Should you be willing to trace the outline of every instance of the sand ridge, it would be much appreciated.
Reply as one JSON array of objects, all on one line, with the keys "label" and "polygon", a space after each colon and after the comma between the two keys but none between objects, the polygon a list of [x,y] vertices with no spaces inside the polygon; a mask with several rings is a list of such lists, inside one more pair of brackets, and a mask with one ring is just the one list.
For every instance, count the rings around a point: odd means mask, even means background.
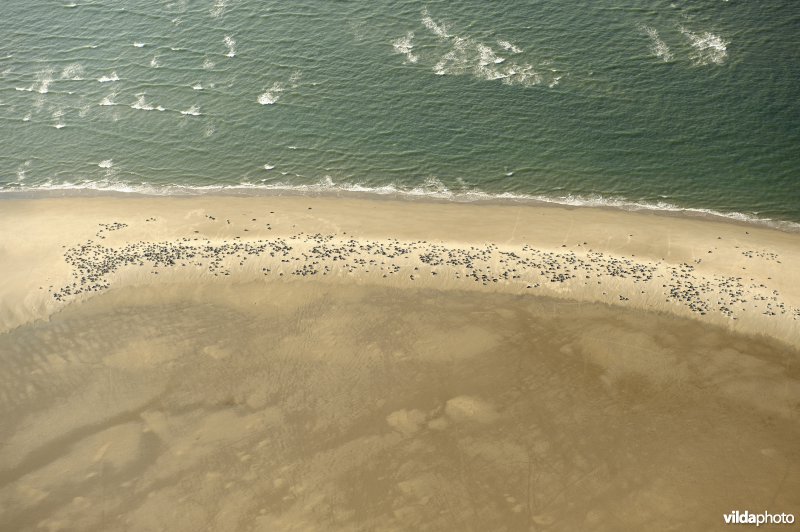
[{"label": "sand ridge", "polygon": [[[289,277],[322,278],[336,282],[362,282],[537,294],[660,311],[696,318],[743,332],[767,334],[796,345],[800,344],[800,298],[797,269],[790,266],[800,257],[800,235],[739,225],[589,209],[536,208],[528,206],[472,206],[347,199],[342,205],[330,198],[240,198],[47,200],[46,206],[57,212],[85,202],[91,209],[80,210],[81,221],[67,222],[70,245],[25,244],[40,257],[52,257],[42,268],[59,274],[26,295],[29,314],[15,317],[17,321],[46,316],[67,303],[115,286],[187,279],[276,280]],[[2,314],[7,323],[16,321],[7,307]],[[22,212],[41,204],[20,202]],[[35,227],[45,221],[28,218],[26,225]],[[22,282],[37,285],[36,279],[28,278]],[[453,234],[443,238],[443,227]]]},{"label": "sand ridge", "polygon": [[497,530],[708,530],[721,526],[721,515],[734,509],[790,511],[799,503],[798,409],[800,393],[796,311],[800,297],[798,235],[760,227],[596,209],[538,208],[514,205],[470,205],[301,197],[77,198],[4,202],[0,214],[0,340],[0,517],[14,530]]}]

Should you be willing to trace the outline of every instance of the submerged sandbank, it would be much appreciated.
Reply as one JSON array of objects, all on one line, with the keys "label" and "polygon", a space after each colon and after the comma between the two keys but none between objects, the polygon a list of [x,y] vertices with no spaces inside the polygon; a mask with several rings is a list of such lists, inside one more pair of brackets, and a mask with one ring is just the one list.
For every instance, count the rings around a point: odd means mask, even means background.
[{"label": "submerged sandbank", "polygon": [[797,406],[800,396],[798,353],[771,339],[750,338],[693,320],[603,305],[521,295],[292,279],[281,283],[173,283],[112,289],[43,320],[0,334],[2,400],[0,404],[0,512],[6,525],[16,530],[395,530],[711,530],[721,526],[723,514],[736,509],[791,511],[800,503]]}]

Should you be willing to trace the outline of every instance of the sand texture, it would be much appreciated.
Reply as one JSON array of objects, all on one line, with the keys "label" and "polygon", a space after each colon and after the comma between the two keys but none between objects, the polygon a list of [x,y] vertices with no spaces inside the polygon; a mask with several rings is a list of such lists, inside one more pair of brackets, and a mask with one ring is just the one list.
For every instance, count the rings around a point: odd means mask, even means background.
[{"label": "sand texture", "polygon": [[0,215],[0,530],[566,530],[722,530],[722,514],[735,510],[797,511],[800,506],[800,335],[800,235],[744,225],[603,210],[298,197],[77,198],[4,201]]}]

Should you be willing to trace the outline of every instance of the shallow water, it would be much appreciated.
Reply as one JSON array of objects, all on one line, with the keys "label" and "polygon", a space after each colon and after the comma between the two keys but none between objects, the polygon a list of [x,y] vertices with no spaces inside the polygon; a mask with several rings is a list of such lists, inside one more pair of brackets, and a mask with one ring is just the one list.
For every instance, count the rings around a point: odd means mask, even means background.
[{"label": "shallow water", "polygon": [[797,408],[800,391],[797,353],[773,341],[734,335],[691,321],[597,305],[553,301],[545,298],[296,282],[118,288],[63,310],[49,321],[30,324],[1,335],[0,430],[6,437],[0,452],[0,510],[14,530],[55,529],[108,530],[166,528],[171,530],[382,529],[416,530],[575,529],[612,530],[709,530],[722,524],[722,514],[737,509],[791,511],[800,501]]}]

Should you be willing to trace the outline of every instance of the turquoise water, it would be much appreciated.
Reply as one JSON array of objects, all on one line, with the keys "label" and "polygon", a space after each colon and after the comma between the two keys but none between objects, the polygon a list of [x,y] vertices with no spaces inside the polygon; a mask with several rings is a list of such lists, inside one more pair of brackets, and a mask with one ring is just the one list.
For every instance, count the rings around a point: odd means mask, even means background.
[{"label": "turquoise water", "polygon": [[800,107],[798,103],[800,3],[795,0],[769,2],[706,0],[688,3],[599,1],[585,2],[304,1],[278,2],[255,0],[157,1],[153,0],[39,1],[6,0],[0,19],[0,188],[7,190],[86,188],[173,193],[229,187],[340,189],[427,194],[465,199],[490,196],[532,197],[571,203],[634,204],[719,211],[776,220],[800,221]]}]

